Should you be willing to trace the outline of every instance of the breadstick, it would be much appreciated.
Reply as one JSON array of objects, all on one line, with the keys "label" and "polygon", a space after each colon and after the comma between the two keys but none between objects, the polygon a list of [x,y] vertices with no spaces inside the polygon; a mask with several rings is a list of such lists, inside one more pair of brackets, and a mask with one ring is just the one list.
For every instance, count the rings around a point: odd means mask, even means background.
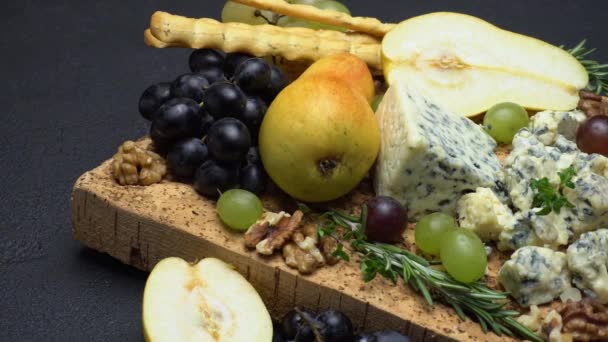
[{"label": "breadstick", "polygon": [[345,28],[358,32],[369,34],[378,37],[382,37],[396,25],[394,24],[385,24],[375,18],[363,17],[353,17],[347,14],[335,11],[323,10],[309,5],[291,4],[283,0],[231,0],[231,1],[250,6],[258,9],[271,11],[275,13],[297,18]]},{"label": "breadstick", "polygon": [[152,34],[149,28],[144,31],[144,42],[149,46],[156,48],[180,47],[188,47],[185,45],[177,43],[170,44],[159,40],[155,37]]},{"label": "breadstick", "polygon": [[358,33],[352,34],[326,30],[313,30],[299,27],[287,28],[270,25],[258,25],[254,26],[240,23],[221,23],[215,20],[206,18],[196,19],[173,15],[165,12],[157,12],[152,15],[149,31],[145,32],[144,37],[147,44],[156,47],[218,48],[227,52],[243,52],[252,54],[256,56],[280,56],[291,61],[299,60],[314,61],[322,57],[343,52],[350,52],[365,61],[372,68],[381,69],[380,41],[372,37]]}]

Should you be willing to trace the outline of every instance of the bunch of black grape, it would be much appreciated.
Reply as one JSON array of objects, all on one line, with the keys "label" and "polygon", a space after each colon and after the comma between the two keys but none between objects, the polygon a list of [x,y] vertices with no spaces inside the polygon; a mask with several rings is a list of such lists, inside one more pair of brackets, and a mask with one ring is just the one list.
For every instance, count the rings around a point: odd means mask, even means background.
[{"label": "bunch of black grape", "polygon": [[311,342],[318,341],[320,336],[324,342],[410,342],[410,338],[396,331],[390,330],[385,330],[359,334],[355,336],[352,322],[348,316],[338,310],[328,309],[318,314],[306,308],[296,308],[285,315],[281,322],[274,322],[273,327],[274,329],[272,342]]},{"label": "bunch of black grape", "polygon": [[214,49],[200,49],[192,52],[189,59],[190,73],[179,76],[172,82],[165,82],[152,85],[143,92],[139,102],[139,110],[143,117],[151,121],[150,134],[155,150],[166,157],[169,172],[178,181],[193,182],[196,190],[205,197],[214,198],[221,192],[234,188],[241,188],[260,195],[266,187],[268,177],[262,165],[257,147],[259,129],[267,109],[275,97],[287,84],[286,76],[278,67],[269,64],[263,59],[240,53],[224,53]]}]

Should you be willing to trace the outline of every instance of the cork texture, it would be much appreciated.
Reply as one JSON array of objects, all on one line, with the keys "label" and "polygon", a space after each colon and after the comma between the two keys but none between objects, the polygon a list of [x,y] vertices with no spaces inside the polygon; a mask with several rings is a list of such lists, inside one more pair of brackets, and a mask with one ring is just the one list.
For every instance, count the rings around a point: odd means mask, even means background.
[{"label": "cork texture", "polygon": [[[483,332],[476,322],[461,321],[451,309],[439,303],[430,308],[420,296],[401,282],[395,285],[379,277],[368,283],[362,281],[357,256],[348,263],[342,262],[334,266],[321,268],[311,275],[304,276],[285,265],[280,255],[264,258],[244,247],[242,235],[226,229],[218,219],[215,209],[215,202],[204,198],[197,194],[190,185],[166,181],[148,186],[120,186],[111,178],[109,159],[96,168],[83,174],[75,183],[72,194],[71,205],[74,237],[86,246],[108,254],[125,263],[146,271],[151,270],[157,262],[166,257],[177,256],[191,262],[207,257],[216,257],[230,263],[254,285],[274,317],[279,318],[296,305],[319,310],[331,307],[344,311],[360,330],[393,329],[406,333],[415,341],[509,341],[510,339]],[[342,200],[328,204],[345,210],[357,208],[371,195],[370,187],[365,185]],[[265,208],[273,211],[293,208],[293,202],[286,196],[273,191],[263,198]],[[491,256],[489,285],[496,285],[494,277],[503,257]],[[405,244],[410,247],[413,240],[413,229],[408,227]],[[142,140],[139,144],[148,144],[149,140]]]}]

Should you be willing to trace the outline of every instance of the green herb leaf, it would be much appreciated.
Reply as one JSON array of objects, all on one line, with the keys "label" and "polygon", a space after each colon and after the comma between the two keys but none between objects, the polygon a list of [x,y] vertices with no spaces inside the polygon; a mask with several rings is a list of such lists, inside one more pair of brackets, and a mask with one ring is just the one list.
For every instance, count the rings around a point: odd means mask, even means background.
[{"label": "green herb leaf", "polygon": [[349,256],[343,249],[343,245],[340,243],[338,243],[336,250],[331,255],[338,259],[341,259],[347,262],[350,261],[350,257]]},{"label": "green herb leaf", "polygon": [[297,202],[298,209],[304,213],[304,214],[308,214],[312,212],[312,210],[306,204],[299,202]]},{"label": "green herb leaf", "polygon": [[558,172],[559,178],[560,176],[560,184],[569,188],[574,189],[576,185],[572,182],[572,178],[576,175],[576,171],[574,167],[575,166],[570,166],[562,171]]},{"label": "green herb leaf", "polygon": [[598,93],[596,94],[608,93],[608,63],[602,64],[594,60],[588,59],[589,55],[593,54],[596,50],[595,48],[590,49],[586,47],[586,40],[582,40],[581,42],[571,49],[565,49],[564,46],[560,46],[577,59],[585,68],[589,76],[589,83],[585,89],[591,91]]},{"label": "green herb leaf", "polygon": [[[341,226],[352,231],[350,243],[350,247],[361,256],[360,267],[364,281],[368,282],[374,279],[378,274],[396,283],[401,278],[415,291],[419,292],[429,305],[433,305],[435,298],[453,307],[460,318],[464,320],[467,314],[477,319],[483,331],[491,331],[498,335],[505,334],[511,336],[516,335],[531,341],[542,342],[542,338],[512,318],[519,313],[504,308],[507,294],[490,289],[481,281],[470,284],[464,284],[455,280],[445,272],[431,268],[429,262],[409,251],[393,245],[368,242],[362,231],[365,220],[360,217],[352,217],[333,211],[323,215],[334,223],[332,227]],[[543,189],[547,192],[547,184],[551,190],[549,182],[542,179],[534,182],[536,188]],[[567,202],[557,201],[555,205],[568,206]],[[550,198],[550,194],[546,194],[545,198]],[[361,216],[365,215],[364,208]],[[322,227],[328,226],[326,222]]]},{"label": "green herb leaf", "polygon": [[366,258],[361,261],[360,268],[362,272],[364,281],[368,282],[374,279],[378,271],[378,267],[376,262],[375,261],[371,259]]},{"label": "green herb leaf", "polygon": [[575,185],[571,179],[576,175],[576,171],[572,165],[570,167],[558,172],[560,179],[560,184],[557,189],[553,188],[546,176],[540,179],[532,179],[530,182],[531,189],[535,191],[532,205],[536,208],[540,208],[542,209],[535,214],[541,216],[547,215],[553,211],[559,214],[561,210],[564,206],[571,208],[576,207],[563,195],[562,188],[563,186],[574,189]]}]

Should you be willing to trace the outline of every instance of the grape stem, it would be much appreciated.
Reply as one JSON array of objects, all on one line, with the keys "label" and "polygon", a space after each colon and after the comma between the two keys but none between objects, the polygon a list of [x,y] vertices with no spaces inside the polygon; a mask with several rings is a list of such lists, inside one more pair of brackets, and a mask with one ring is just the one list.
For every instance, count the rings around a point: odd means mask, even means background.
[{"label": "grape stem", "polygon": [[[520,312],[504,308],[508,303],[508,293],[496,291],[487,287],[483,282],[479,281],[468,284],[462,283],[451,277],[448,273],[432,268],[430,263],[425,259],[407,250],[394,245],[370,242],[364,234],[367,212],[365,205],[359,218],[332,210],[323,214],[324,220],[319,228],[319,236],[332,236],[341,244],[343,240],[348,240],[352,251],[361,256],[360,267],[364,280],[368,282],[375,278],[378,274],[396,283],[401,279],[415,291],[421,294],[429,306],[433,306],[436,299],[452,307],[461,320],[466,320],[467,315],[476,319],[484,332],[491,330],[497,335],[517,336],[531,341],[540,342],[544,339],[514,319]],[[336,229],[338,227],[346,228],[347,232],[341,236]]]},{"label": "grape stem", "polygon": [[269,18],[263,14],[261,10],[257,10],[254,12],[254,16],[256,17],[260,17],[265,20],[268,24],[273,25],[277,25],[278,21],[285,15],[276,14],[278,13],[273,13],[271,18]]}]

